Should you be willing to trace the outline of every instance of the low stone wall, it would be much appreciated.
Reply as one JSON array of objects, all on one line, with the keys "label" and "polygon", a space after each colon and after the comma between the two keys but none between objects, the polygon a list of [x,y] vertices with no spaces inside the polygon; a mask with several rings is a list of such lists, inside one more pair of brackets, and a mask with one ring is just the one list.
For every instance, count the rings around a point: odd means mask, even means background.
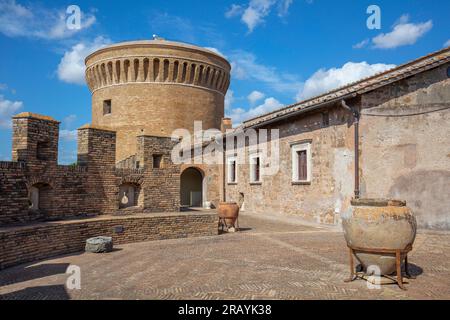
[{"label": "low stone wall", "polygon": [[218,235],[217,213],[213,212],[209,213],[199,212],[184,213],[140,215],[121,217],[105,216],[88,219],[41,223],[32,225],[17,227],[0,228],[0,269],[2,269],[23,263],[30,262],[64,254],[83,251],[86,239],[100,235],[113,237],[114,244],[121,244],[144,241]]}]

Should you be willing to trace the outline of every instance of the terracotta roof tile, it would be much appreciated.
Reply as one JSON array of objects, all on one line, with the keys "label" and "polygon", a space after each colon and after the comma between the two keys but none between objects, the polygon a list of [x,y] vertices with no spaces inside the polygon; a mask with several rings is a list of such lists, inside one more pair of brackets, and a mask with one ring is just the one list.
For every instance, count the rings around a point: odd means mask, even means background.
[{"label": "terracotta roof tile", "polygon": [[250,127],[255,125],[259,125],[267,121],[272,120],[280,116],[292,113],[301,109],[306,109],[325,102],[341,99],[349,95],[358,95],[392,83],[438,66],[450,61],[450,47],[448,47],[391,69],[360,80],[332,90],[323,94],[282,108],[260,116],[244,121],[244,127]]}]

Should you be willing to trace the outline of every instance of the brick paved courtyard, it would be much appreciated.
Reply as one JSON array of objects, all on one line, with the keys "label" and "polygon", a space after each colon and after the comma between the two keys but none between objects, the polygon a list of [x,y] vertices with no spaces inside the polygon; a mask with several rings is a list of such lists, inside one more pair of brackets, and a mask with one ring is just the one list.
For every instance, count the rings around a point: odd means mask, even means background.
[{"label": "brick paved courtyard", "polygon": [[[303,225],[292,219],[286,219],[282,222],[243,215],[240,225],[244,230],[239,233],[200,238],[168,240],[121,245],[112,253],[101,255],[83,253],[65,256],[6,269],[0,272],[0,299],[450,299],[450,233],[419,233],[410,257],[413,273],[418,279],[408,281],[408,291],[403,291],[394,285],[384,285],[380,290],[368,290],[365,281],[342,282],[348,276],[347,253],[342,233],[337,230]],[[64,285],[68,276],[65,272],[70,263],[81,268],[82,290],[67,290]]]}]

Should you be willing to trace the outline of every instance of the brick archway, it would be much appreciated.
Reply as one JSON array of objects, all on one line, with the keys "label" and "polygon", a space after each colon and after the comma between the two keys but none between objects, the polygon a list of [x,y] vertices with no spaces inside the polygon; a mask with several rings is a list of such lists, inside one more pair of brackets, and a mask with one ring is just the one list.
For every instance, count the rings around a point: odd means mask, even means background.
[{"label": "brick archway", "polygon": [[180,200],[181,206],[186,207],[202,207],[205,200],[204,183],[205,176],[204,172],[200,169],[196,167],[187,167],[182,173],[180,177]]}]

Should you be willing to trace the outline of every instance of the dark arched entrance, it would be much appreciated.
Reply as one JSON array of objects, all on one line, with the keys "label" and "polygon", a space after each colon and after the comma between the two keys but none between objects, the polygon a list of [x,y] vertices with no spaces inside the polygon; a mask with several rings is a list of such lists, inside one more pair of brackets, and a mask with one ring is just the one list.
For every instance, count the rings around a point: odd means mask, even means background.
[{"label": "dark arched entrance", "polygon": [[181,205],[191,207],[202,207],[203,200],[202,189],[203,175],[198,169],[190,167],[183,171],[180,178],[181,182],[180,191],[181,195]]}]

